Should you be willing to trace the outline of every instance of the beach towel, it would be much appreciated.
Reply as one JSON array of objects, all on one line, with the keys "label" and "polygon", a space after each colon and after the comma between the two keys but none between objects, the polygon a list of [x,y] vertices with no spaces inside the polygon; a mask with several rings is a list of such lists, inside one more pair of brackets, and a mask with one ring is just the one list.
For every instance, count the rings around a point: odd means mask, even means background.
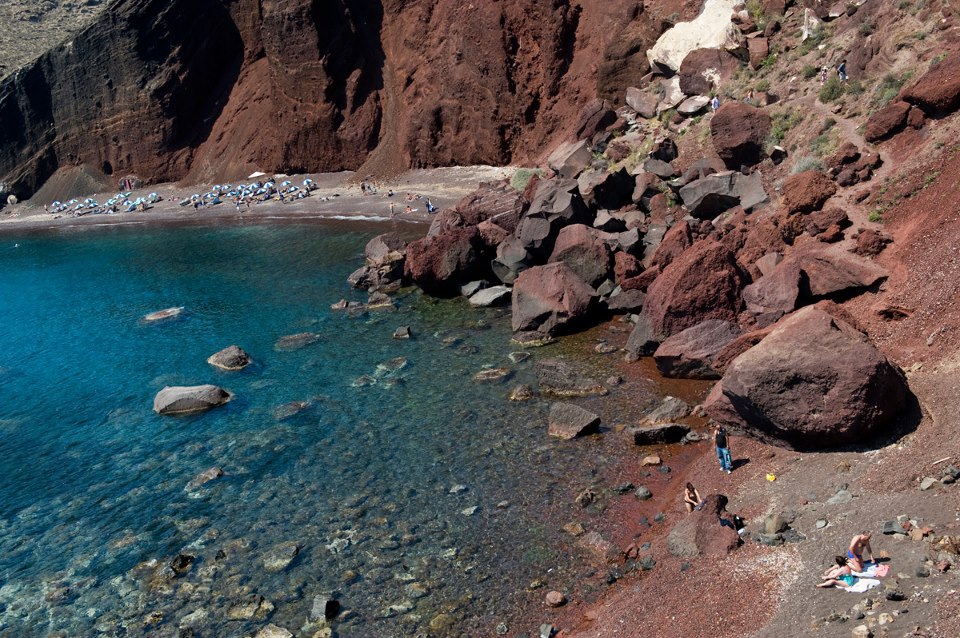
[{"label": "beach towel", "polygon": [[879,564],[875,562],[869,562],[864,565],[864,570],[860,572],[855,572],[854,575],[860,578],[882,578],[887,576],[890,568],[888,564]]},{"label": "beach towel", "polygon": [[880,581],[872,578],[859,578],[852,586],[846,587],[840,587],[838,588],[848,592],[857,593],[863,593],[871,589],[880,585]]}]

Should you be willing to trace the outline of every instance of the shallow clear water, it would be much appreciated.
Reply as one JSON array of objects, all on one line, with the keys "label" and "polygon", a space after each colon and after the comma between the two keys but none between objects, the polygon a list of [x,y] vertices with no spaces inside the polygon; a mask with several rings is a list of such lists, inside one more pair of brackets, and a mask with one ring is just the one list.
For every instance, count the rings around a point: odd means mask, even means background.
[{"label": "shallow clear water", "polygon": [[[363,244],[384,227],[348,223],[122,230],[98,228],[83,232],[0,237],[0,611],[0,636],[177,635],[181,626],[193,626],[196,636],[250,636],[270,621],[299,635],[314,635],[306,621],[315,596],[334,591],[347,612],[335,623],[336,636],[488,635],[493,624],[511,621],[543,597],[523,590],[538,577],[560,590],[572,579],[576,556],[559,529],[571,513],[570,479],[588,475],[599,459],[591,441],[572,446],[545,437],[544,403],[514,404],[504,398],[515,382],[529,379],[536,356],[522,364],[510,364],[509,321],[500,311],[475,311],[461,301],[434,301],[414,292],[399,296],[398,309],[353,316],[328,309],[339,298],[364,299],[344,281],[361,262]],[[203,414],[176,418],[153,414],[152,398],[163,386],[216,383],[236,394],[228,405]],[[230,343],[242,346],[256,363],[242,372],[219,372],[204,360]],[[263,557],[286,541],[298,544],[300,553],[279,572],[266,569]],[[295,351],[275,350],[277,338],[302,331],[322,335],[319,342]],[[513,378],[501,384],[477,383],[472,375],[490,365],[512,367]],[[189,571],[172,579],[160,569],[181,552],[195,557]],[[147,325],[142,315],[171,306],[185,306],[183,317]],[[184,488],[197,474],[216,465],[226,474],[191,493]],[[262,596],[268,601],[253,618],[243,618],[242,603]],[[410,325],[416,338],[400,342],[390,336],[398,325]],[[296,400],[309,405],[286,419],[277,409]],[[393,372],[377,365],[404,356],[407,366]],[[374,385],[354,387],[365,374]]]}]

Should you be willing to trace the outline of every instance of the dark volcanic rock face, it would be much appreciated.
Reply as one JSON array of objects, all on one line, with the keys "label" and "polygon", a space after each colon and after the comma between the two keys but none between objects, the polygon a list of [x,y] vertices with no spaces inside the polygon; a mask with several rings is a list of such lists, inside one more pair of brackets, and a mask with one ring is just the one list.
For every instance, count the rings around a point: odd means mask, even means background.
[{"label": "dark volcanic rock face", "polygon": [[597,73],[618,34],[629,30],[633,49],[644,50],[657,36],[661,23],[628,0],[580,4],[571,0],[463,3],[440,0],[405,2],[398,0],[116,0],[76,36],[0,83],[0,178],[22,197],[30,194],[59,167],[84,164],[111,179],[133,172],[149,181],[234,179],[256,170],[310,171],[356,169],[383,174],[414,167],[461,164],[522,162],[538,156],[551,142],[573,132],[565,129],[584,105],[599,94],[621,96],[635,74],[607,67]]}]

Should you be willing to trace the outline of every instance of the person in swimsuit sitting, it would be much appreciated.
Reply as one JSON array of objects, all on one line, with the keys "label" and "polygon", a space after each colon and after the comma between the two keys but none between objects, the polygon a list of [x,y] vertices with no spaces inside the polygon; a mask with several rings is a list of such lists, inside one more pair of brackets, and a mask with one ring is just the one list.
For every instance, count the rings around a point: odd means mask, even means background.
[{"label": "person in swimsuit sitting", "polygon": [[692,484],[688,482],[684,494],[684,502],[688,512],[693,512],[695,508],[699,509],[703,500],[698,492]]},{"label": "person in swimsuit sitting", "polygon": [[836,565],[830,567],[821,575],[825,582],[815,585],[819,588],[827,588],[835,586],[842,587],[849,587],[853,585],[857,579],[853,574],[848,560],[841,556],[835,556]]},{"label": "person in swimsuit sitting", "polygon": [[870,546],[871,533],[865,531],[852,538],[847,554],[848,563],[852,570],[856,572],[861,572],[864,568],[863,555],[865,551],[869,556],[870,562],[874,561],[871,545]]}]

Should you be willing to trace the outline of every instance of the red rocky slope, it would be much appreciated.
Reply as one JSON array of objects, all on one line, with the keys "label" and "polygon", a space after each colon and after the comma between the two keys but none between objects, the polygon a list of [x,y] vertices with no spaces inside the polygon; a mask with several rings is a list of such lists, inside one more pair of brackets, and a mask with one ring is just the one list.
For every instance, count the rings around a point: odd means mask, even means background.
[{"label": "red rocky slope", "polygon": [[149,180],[233,178],[255,170],[311,171],[353,169],[384,173],[409,167],[520,161],[542,155],[545,140],[562,137],[584,103],[598,96],[616,97],[645,72],[645,51],[663,27],[664,16],[696,13],[700,3],[690,0],[666,0],[650,8],[631,0],[596,3],[571,0],[460,3],[449,0],[231,0],[115,0],[89,28],[0,83],[0,179],[21,196],[34,192],[57,168],[83,163],[108,175],[134,172]]}]

